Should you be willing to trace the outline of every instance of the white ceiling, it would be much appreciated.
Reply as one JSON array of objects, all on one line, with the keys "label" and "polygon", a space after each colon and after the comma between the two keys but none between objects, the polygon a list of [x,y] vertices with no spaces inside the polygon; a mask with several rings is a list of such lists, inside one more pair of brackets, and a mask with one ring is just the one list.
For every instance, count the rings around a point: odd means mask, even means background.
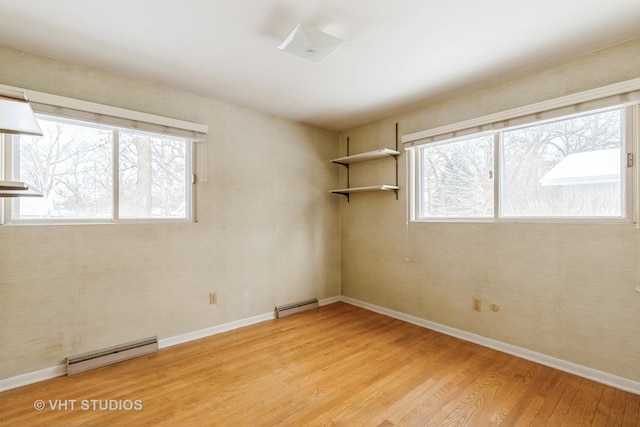
[{"label": "white ceiling", "polygon": [[[320,0],[0,0],[0,44],[106,70],[268,112],[272,114],[334,130],[342,130],[407,109],[430,97],[468,85],[546,65],[628,39],[640,36],[640,0]],[[277,49],[299,20],[345,40],[346,44],[321,63],[313,63]]]}]

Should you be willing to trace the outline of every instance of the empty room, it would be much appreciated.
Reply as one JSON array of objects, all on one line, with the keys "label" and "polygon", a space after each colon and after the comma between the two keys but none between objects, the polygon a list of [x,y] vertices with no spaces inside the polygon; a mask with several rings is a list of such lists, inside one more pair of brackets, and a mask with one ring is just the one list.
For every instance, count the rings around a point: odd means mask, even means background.
[{"label": "empty room", "polygon": [[197,0],[0,1],[0,426],[125,425],[314,426],[640,426],[640,2],[636,0],[477,1]]}]

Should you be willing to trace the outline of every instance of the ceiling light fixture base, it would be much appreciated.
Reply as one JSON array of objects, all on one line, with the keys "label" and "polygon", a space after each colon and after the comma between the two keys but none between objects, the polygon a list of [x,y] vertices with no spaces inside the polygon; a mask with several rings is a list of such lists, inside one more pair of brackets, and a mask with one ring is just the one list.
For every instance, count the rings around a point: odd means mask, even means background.
[{"label": "ceiling light fixture base", "polygon": [[298,23],[292,32],[278,48],[279,49],[311,61],[319,63],[334,52],[346,42],[339,38],[324,32],[304,23]]}]

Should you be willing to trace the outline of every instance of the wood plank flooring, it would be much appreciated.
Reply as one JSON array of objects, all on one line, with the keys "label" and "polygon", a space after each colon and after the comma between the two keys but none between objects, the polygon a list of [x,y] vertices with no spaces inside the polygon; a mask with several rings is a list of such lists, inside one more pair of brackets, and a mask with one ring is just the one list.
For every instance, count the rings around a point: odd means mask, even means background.
[{"label": "wood plank flooring", "polygon": [[[63,377],[0,393],[0,426],[110,425],[317,426],[331,425],[346,426],[640,426],[640,396],[619,390],[343,303],[337,303],[283,319],[278,319],[162,350],[158,353],[71,377]],[[36,410],[37,400],[42,400],[45,409]]]}]

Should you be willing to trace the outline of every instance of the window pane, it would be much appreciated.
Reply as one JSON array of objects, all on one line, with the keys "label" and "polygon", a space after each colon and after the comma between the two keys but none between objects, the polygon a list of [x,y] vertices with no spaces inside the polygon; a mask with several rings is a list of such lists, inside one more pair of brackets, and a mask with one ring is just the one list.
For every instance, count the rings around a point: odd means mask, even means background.
[{"label": "window pane", "polygon": [[474,218],[493,217],[493,139],[491,135],[473,137],[461,140],[436,144],[421,148],[419,152],[420,172],[418,214],[420,218]]},{"label": "window pane", "polygon": [[112,132],[108,129],[39,116],[38,120],[44,134],[44,137],[21,136],[15,147],[15,167],[14,176],[39,190],[45,195],[41,198],[17,198],[14,204],[14,218],[19,219],[54,218],[63,219],[103,219],[112,217]]},{"label": "window pane", "polygon": [[119,183],[119,209],[121,218],[188,218],[190,215],[188,203],[188,190],[189,186],[187,181],[189,158],[189,141],[175,138],[168,138],[147,134],[121,131],[120,135],[119,158],[120,162],[119,167],[120,178]]},{"label": "window pane", "polygon": [[623,207],[622,164],[621,149],[624,145],[622,133],[622,109],[600,112],[503,132],[502,213],[504,217],[620,217],[624,215]]}]

